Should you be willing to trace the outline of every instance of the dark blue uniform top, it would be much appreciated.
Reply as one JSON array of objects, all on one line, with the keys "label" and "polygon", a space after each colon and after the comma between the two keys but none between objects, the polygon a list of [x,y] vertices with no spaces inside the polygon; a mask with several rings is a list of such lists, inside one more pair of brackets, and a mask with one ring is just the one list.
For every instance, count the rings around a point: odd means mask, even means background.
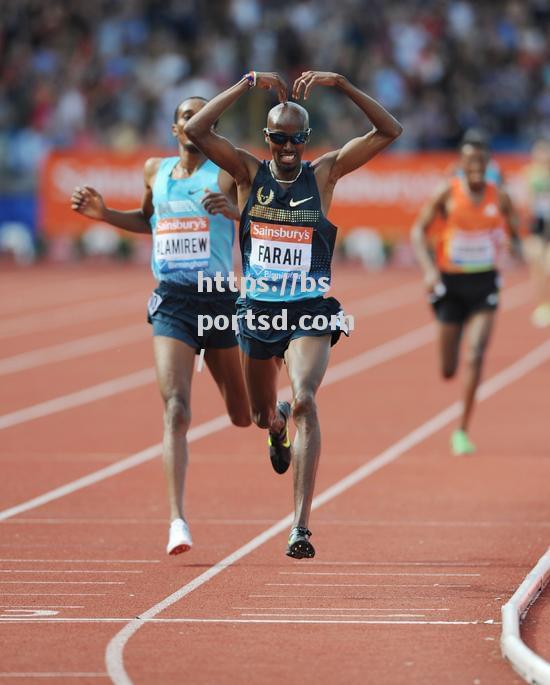
[{"label": "dark blue uniform top", "polygon": [[322,213],[319,193],[311,162],[302,162],[300,175],[293,183],[284,188],[273,178],[267,161],[263,160],[254,179],[250,195],[241,217],[239,234],[244,276],[248,278],[248,297],[256,300],[277,301],[293,301],[322,296],[330,286],[331,264],[337,229]]}]

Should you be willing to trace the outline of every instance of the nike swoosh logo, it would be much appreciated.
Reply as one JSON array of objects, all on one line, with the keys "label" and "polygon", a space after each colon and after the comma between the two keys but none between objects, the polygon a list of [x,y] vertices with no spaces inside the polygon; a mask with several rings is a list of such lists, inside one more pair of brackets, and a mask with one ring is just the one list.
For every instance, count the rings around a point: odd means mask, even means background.
[{"label": "nike swoosh logo", "polygon": [[291,199],[289,203],[290,207],[295,207],[312,199],[313,199],[313,196],[310,196],[310,197],[299,200],[297,200]]},{"label": "nike swoosh logo", "polygon": [[189,190],[188,189],[188,194],[191,195],[196,193],[204,189],[200,188],[195,188],[197,189]]}]

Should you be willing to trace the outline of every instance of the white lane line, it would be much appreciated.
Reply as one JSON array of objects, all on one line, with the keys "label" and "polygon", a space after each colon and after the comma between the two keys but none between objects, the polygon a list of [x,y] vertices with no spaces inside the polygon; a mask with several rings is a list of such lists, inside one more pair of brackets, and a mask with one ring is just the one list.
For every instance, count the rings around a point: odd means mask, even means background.
[{"label": "white lane line", "polygon": [[[346,361],[340,363],[329,369],[323,383],[324,387],[412,351],[432,340],[434,333],[433,325],[429,324],[392,340]],[[162,443],[156,444],[120,461],[23,503],[9,508],[0,512],[0,522],[26,511],[32,509],[115,475],[160,456],[162,449]],[[189,443],[222,430],[230,425],[229,417],[224,414],[190,429],[187,439]],[[51,413],[45,405],[57,404],[53,409],[59,411],[76,405],[77,395],[81,398],[80,404],[90,401],[89,396],[90,389],[39,405],[41,416]],[[118,382],[114,381],[96,386],[95,394],[102,397],[110,396],[109,387]],[[16,412],[16,422],[26,421],[25,414],[33,408]],[[290,387],[286,386],[281,392],[282,397],[290,397]],[[154,369],[138,372],[144,374],[150,373],[154,378]],[[139,377],[133,379],[135,388],[139,383]],[[0,430],[3,426],[2,421],[6,417],[0,417]],[[130,379],[137,374],[131,374]]]},{"label": "white lane line", "polygon": [[77,609],[83,609],[85,605],[49,605],[45,604],[25,605],[14,604],[6,605],[0,605],[1,608],[20,609],[31,609],[52,608]]},{"label": "white lane line", "polygon": [[41,311],[37,313],[18,316],[3,320],[0,335],[0,339],[8,338],[37,332],[41,332],[78,323],[89,322],[115,315],[121,312],[128,313],[142,309],[145,317],[147,294],[139,295],[134,294],[115,298],[107,296],[101,300],[96,298],[93,300],[61,307],[51,310]]},{"label": "white lane line", "polygon": [[[64,361],[110,349],[124,344],[133,343],[141,339],[150,338],[151,334],[147,326],[141,324],[127,326],[114,330],[27,352],[0,360],[0,376],[18,372],[45,365],[54,362]],[[400,307],[410,302],[419,300],[419,292],[408,284],[378,295],[352,301],[350,311],[357,317],[367,314],[371,315]],[[121,306],[117,306],[117,312]]]},{"label": "white lane line", "polygon": [[29,559],[25,559],[21,558],[17,559],[9,558],[0,558],[0,562],[17,563],[17,562],[26,563],[83,563],[87,564],[92,563],[104,563],[102,564],[117,563],[129,564],[136,563],[160,563],[160,560],[115,560],[103,559],[99,560],[95,559]]},{"label": "white lane line", "polygon": [[70,678],[108,678],[108,673],[84,672],[0,672],[0,678],[61,678],[65,677]]},{"label": "white lane line", "polygon": [[421,284],[412,282],[402,285],[376,295],[344,302],[344,307],[347,314],[351,314],[356,318],[367,315],[371,316],[375,314],[384,313],[414,302],[418,303],[422,301],[422,293]]},{"label": "white lane line", "polygon": [[[3,321],[0,339],[18,335],[22,335],[87,321],[92,321],[116,314],[121,312],[125,313],[132,310],[142,309],[145,315],[148,293],[145,291],[141,293],[132,292],[113,297],[112,286],[94,294],[89,292],[80,295],[73,292],[70,299],[80,299],[80,302],[68,303],[51,308],[43,306],[32,311],[11,316]],[[35,308],[41,305],[35,295],[31,295]],[[50,306],[53,300],[47,299],[45,303]],[[55,302],[60,304],[61,298],[55,297]],[[96,279],[96,288],[100,284]]]},{"label": "white lane line", "polygon": [[[372,601],[372,596],[350,595],[336,595],[314,594],[315,595],[301,594],[294,595],[286,594],[282,595],[278,594],[249,594],[248,598],[274,599],[286,601],[290,599],[305,600],[313,600],[317,601],[324,600],[335,600]],[[451,599],[439,597],[437,598],[430,598],[433,599]],[[421,599],[428,599],[427,596]],[[401,601],[406,601],[403,597]],[[396,598],[387,598],[389,600]]]},{"label": "white lane line", "polygon": [[[319,521],[316,526],[322,525],[333,526],[362,526],[371,527],[375,526],[400,527],[406,526],[413,527],[449,527],[496,528],[510,526],[518,527],[517,526],[530,528],[533,527],[550,527],[550,522],[546,521],[515,521],[511,520],[505,521],[501,520],[497,521],[434,521],[410,520],[374,520],[370,519],[364,520],[340,520],[334,519],[330,520]],[[524,459],[529,457],[530,455],[522,453]]]},{"label": "white lane line", "polygon": [[49,593],[19,592],[0,592],[0,597],[15,596],[23,596],[28,597],[32,596],[63,597],[69,596],[74,597],[102,597],[107,596],[107,593]]},{"label": "white lane line", "polygon": [[490,567],[495,565],[491,562],[468,562],[446,561],[437,562],[401,561],[397,562],[393,561],[328,561],[322,560],[314,561],[312,560],[307,562],[309,566],[315,566],[319,565],[328,566],[381,566],[398,567],[402,566],[435,567],[456,567],[475,568]]},{"label": "white lane line", "polygon": [[[141,618],[132,620],[117,633],[108,644],[105,657],[108,672],[115,685],[133,685],[125,669],[123,658],[124,647],[128,641],[143,624],[142,618],[151,618],[155,616],[213,578],[225,569],[249,554],[274,537],[287,529],[292,524],[293,514],[288,515],[182,587],[143,613]],[[446,426],[460,415],[462,407],[460,402],[455,402],[382,452],[377,456],[314,498],[311,510],[316,510],[324,504],[397,459],[409,450]],[[550,358],[550,341],[547,341],[483,383],[480,387],[478,395],[478,402],[484,401],[508,385],[521,378],[538,367]]]},{"label": "white lane line", "polygon": [[14,584],[19,585],[23,584],[42,585],[48,584],[49,585],[55,584],[70,585],[120,585],[125,584],[125,581],[54,581],[41,581],[9,580],[0,580],[0,585],[9,584]]},{"label": "white lane line", "polygon": [[[11,507],[0,512],[0,521],[4,520],[23,512],[40,506],[97,483],[105,479],[121,473],[129,469],[158,457],[162,450],[162,442],[104,468],[36,497],[21,504]],[[216,432],[230,425],[230,420],[226,414],[189,429],[187,440],[190,443],[212,433]]]},{"label": "white lane line", "polygon": [[[362,521],[326,520],[321,520],[316,521],[316,527],[329,526],[404,527],[445,527],[458,528],[462,527],[481,528],[517,527],[532,528],[550,528],[550,521],[435,521],[422,521],[400,520],[387,521],[367,520]],[[6,523],[22,525],[34,524],[55,525],[65,525],[72,524],[76,525],[89,524],[116,525],[165,525],[165,519],[157,518],[140,519],[130,518],[126,519],[74,517],[54,518],[21,518],[9,520]],[[273,518],[265,519],[222,519],[193,518],[193,526],[208,525],[241,526],[271,525],[277,521]],[[445,566],[488,566],[488,563],[464,564],[449,561]],[[410,565],[441,566],[439,562],[430,563],[418,562],[407,562],[400,565]],[[327,562],[334,564],[359,564],[370,565],[376,562]],[[158,563],[158,560],[146,560],[142,563]],[[392,566],[392,562],[377,562]],[[312,561],[308,561],[308,566],[314,565]]]},{"label": "white lane line", "polygon": [[[254,616],[257,618],[313,618],[326,618],[330,619],[335,618],[343,618],[348,619],[353,617],[345,614],[327,614],[327,616],[319,616],[319,614],[241,614],[241,616]],[[369,616],[368,614],[365,616],[361,616],[361,619],[381,619],[379,620],[390,618],[427,618],[422,614],[386,614],[381,616],[376,614]]]},{"label": "white lane line", "polygon": [[43,402],[0,416],[0,430],[80,406],[146,385],[153,383],[155,379],[155,372],[153,368],[147,368],[118,378],[114,380],[104,382],[97,385]]},{"label": "white lane line", "polygon": [[140,574],[144,572],[141,570],[88,570],[72,569],[68,570],[62,569],[0,569],[0,573],[38,573],[42,574],[46,573],[61,574],[73,573],[84,574]]},{"label": "white lane line", "polygon": [[[14,524],[30,524],[65,525],[72,524],[80,526],[84,524],[126,525],[131,525],[135,524],[140,525],[157,525],[159,524],[166,525],[166,519],[123,519],[74,517],[65,517],[63,518],[19,518],[7,522]],[[143,563],[157,563],[157,560],[148,560]],[[267,522],[272,523],[273,519]]]},{"label": "white lane line", "polygon": [[352,583],[265,583],[265,586],[270,587],[276,586],[277,587],[343,587],[348,588],[361,587],[408,588],[468,588],[473,587],[469,584],[445,584],[441,583],[421,584],[374,584]]},{"label": "white lane line", "polygon": [[366,612],[394,612],[401,611],[424,612],[437,612],[450,611],[450,608],[411,608],[407,607],[391,608],[353,607],[308,607],[232,607],[232,609],[241,611],[245,610],[268,611],[266,610],[287,611],[299,611],[303,610],[328,612],[333,611]]},{"label": "white lane line", "polygon": [[[91,402],[151,383],[156,379],[154,368],[150,368],[73,393],[50,400],[0,416],[0,430]],[[361,370],[365,370],[396,357],[414,350],[431,341],[435,334],[434,324],[430,323],[401,336],[328,369],[323,382],[323,388],[333,382],[354,374]],[[512,298],[505,301],[502,308],[506,310],[518,306],[525,300],[526,284],[520,284],[510,289]],[[281,393],[281,397],[290,397],[290,389],[287,385]]]},{"label": "white lane line", "polygon": [[93,354],[119,346],[138,342],[142,339],[151,337],[150,331],[143,325],[133,325],[123,327],[104,333],[90,336],[71,341],[34,350],[13,356],[0,359],[0,376],[6,375],[34,368],[55,362],[65,361],[89,354]]},{"label": "white lane line", "polygon": [[482,575],[479,573],[406,573],[398,572],[394,573],[372,572],[329,572],[307,571],[295,571],[291,572],[287,571],[279,571],[279,575],[293,575],[338,576],[388,576],[393,577],[400,576],[431,577],[477,577]]},{"label": "white lane line", "polygon": [[[438,620],[434,619],[422,620],[385,620],[376,618],[370,619],[347,617],[341,620],[323,619],[292,619],[280,618],[276,619],[230,618],[146,618],[134,619],[126,617],[66,618],[54,618],[50,617],[38,618],[14,618],[0,617],[0,623],[17,623],[21,624],[34,623],[65,623],[74,624],[83,623],[87,624],[100,623],[122,623],[134,620],[138,620],[141,625],[152,625],[195,623],[225,623],[232,624],[247,623],[286,624],[304,623],[309,624],[369,624],[376,625],[381,624],[402,625],[498,625],[498,622],[492,619],[484,620]],[[112,674],[108,672],[112,679]]]}]

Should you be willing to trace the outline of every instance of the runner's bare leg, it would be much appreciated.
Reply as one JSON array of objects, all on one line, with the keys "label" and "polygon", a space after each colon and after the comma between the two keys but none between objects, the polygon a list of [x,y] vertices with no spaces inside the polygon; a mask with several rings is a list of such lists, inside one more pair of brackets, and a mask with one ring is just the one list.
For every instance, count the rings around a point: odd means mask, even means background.
[{"label": "runner's bare leg", "polygon": [[233,347],[220,349],[210,348],[205,351],[205,361],[217,385],[224,400],[228,414],[233,424],[240,427],[250,426],[251,421],[248,397],[243,377],[238,345]]},{"label": "runner's bare leg", "polygon": [[154,351],[158,383],[164,405],[163,460],[168,492],[168,499],[170,511],[170,521],[180,517],[185,520],[183,503],[185,479],[188,461],[187,434],[191,420],[191,386],[195,356],[195,349],[179,340],[163,336],[154,336]]},{"label": "runner's bare leg", "polygon": [[329,362],[331,337],[328,335],[316,337],[305,336],[291,341],[286,353],[285,358],[293,392],[293,416],[297,429],[293,447],[294,493],[295,516],[293,526],[308,527],[316,475],[321,449],[321,436],[316,404],[316,394],[324,376]]},{"label": "runner's bare leg", "polygon": [[467,432],[473,409],[477,388],[480,382],[485,354],[493,328],[495,317],[495,310],[482,310],[473,315],[469,321],[467,333],[468,343],[467,356],[465,374],[464,403],[460,428]]},{"label": "runner's bare leg", "polygon": [[284,420],[276,408],[277,400],[278,378],[282,363],[281,359],[274,357],[265,360],[252,358],[241,351],[241,362],[250,404],[250,411],[252,420],[259,428],[269,428],[275,435],[284,429]]},{"label": "runner's bare leg", "polygon": [[463,329],[463,325],[459,323],[453,323],[439,322],[439,354],[441,374],[446,380],[454,377],[457,370],[459,359],[459,350]]}]

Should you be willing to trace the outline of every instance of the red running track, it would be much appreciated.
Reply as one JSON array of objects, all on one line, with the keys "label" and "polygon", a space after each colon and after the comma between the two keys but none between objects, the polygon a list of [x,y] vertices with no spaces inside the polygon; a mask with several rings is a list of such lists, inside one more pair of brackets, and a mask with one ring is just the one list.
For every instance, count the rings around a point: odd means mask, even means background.
[{"label": "red running track", "polygon": [[[229,428],[213,383],[206,373],[194,377],[193,425],[187,507],[196,545],[190,553],[173,559],[164,557],[167,511],[160,460],[161,406],[155,387],[150,338],[143,311],[152,282],[143,267],[89,264],[4,270],[0,278],[2,325],[0,332],[0,424],[3,483],[0,506],[0,618],[3,644],[0,683],[98,683],[173,684],[371,683],[389,685],[433,683],[503,685],[522,682],[499,654],[500,608],[547,547],[549,522],[547,409],[550,374],[548,334],[529,327],[530,291],[523,271],[510,272],[471,435],[479,447],[476,456],[458,459],[449,456],[448,439],[457,412],[460,380],[444,384],[437,376],[433,326],[416,271],[390,270],[371,275],[350,266],[336,269],[335,293],[356,318],[356,332],[336,347],[319,402],[323,433],[323,451],[312,523],[317,557],[300,563],[283,555],[291,504],[291,476],[276,477],[270,467],[261,430]],[[548,658],[549,610],[544,596],[530,613],[524,630],[527,643]]]}]

